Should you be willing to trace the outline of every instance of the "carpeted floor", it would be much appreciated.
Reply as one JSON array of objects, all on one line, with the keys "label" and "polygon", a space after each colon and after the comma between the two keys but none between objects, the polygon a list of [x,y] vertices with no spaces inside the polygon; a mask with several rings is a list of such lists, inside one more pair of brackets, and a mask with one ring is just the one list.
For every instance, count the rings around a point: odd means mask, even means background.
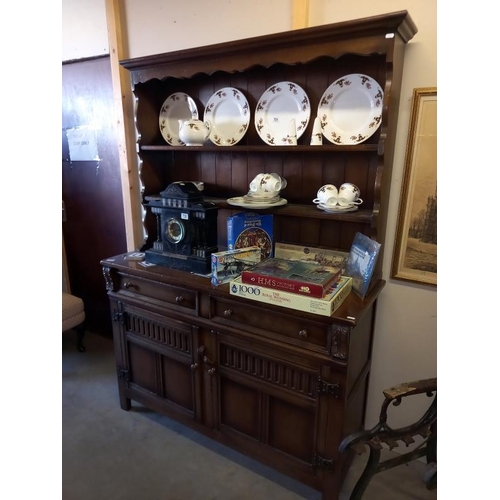
[{"label": "carpeted floor", "polygon": [[[122,411],[119,404],[112,340],[89,332],[85,336],[86,353],[78,353],[75,346],[75,332],[64,332],[62,341],[62,500],[301,500],[321,500],[320,493],[207,438],[188,428],[132,402],[132,411]],[[433,500],[437,498],[437,491],[427,491],[422,479],[427,466],[421,462],[415,461],[375,475],[362,500]],[[348,500],[351,491],[361,472],[368,452],[355,459],[344,485],[340,500]]]}]

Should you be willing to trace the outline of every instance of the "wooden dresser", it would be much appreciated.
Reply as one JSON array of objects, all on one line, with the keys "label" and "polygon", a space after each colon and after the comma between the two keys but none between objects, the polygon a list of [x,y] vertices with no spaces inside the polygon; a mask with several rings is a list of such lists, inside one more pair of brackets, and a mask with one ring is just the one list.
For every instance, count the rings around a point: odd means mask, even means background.
[{"label": "wooden dresser", "polygon": [[[405,45],[417,31],[406,10],[380,16],[129,60],[120,62],[130,71],[136,103],[137,149],[143,197],[156,195],[177,179],[204,181],[206,195],[218,204],[218,244],[223,249],[227,243],[226,221],[229,215],[241,211],[225,202],[228,197],[244,195],[252,178],[260,172],[276,172],[287,179],[287,205],[261,211],[274,214],[274,241],[348,251],[357,231],[384,242],[388,188],[390,180]],[[183,271],[162,266],[145,267],[120,255],[101,261],[110,302],[121,408],[129,411],[132,400],[185,423],[199,431],[323,492],[323,499],[336,499],[350,458],[338,454],[341,438],[363,426],[377,298],[384,286],[380,255],[370,291],[363,301],[353,292],[331,318],[255,302],[230,295],[228,285],[212,286],[209,279]],[[240,89],[248,100],[252,113],[262,93],[273,83],[288,80],[299,84],[311,98],[311,119],[297,146],[270,146],[261,141],[252,122],[244,138],[233,147],[168,145],[159,132],[158,117],[162,103],[172,92],[185,92],[196,101],[200,114],[215,91],[228,85]],[[384,91],[382,125],[369,140],[356,145],[334,145],[324,139],[322,147],[308,145],[320,97],[332,82],[349,73],[363,73],[377,80]],[[318,210],[311,202],[320,186],[329,182],[338,185],[351,181],[360,187],[364,202],[359,211],[337,215]],[[144,249],[151,248],[156,237],[156,218],[144,209]]]}]

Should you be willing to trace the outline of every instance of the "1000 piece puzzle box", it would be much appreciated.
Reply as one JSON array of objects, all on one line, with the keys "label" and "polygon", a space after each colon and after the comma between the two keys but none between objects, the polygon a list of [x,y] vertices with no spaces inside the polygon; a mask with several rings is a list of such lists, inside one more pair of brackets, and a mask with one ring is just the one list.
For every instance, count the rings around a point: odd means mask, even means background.
[{"label": "1000 piece puzzle box", "polygon": [[267,214],[265,215],[251,212],[242,212],[229,217],[227,220],[228,250],[256,246],[260,247],[262,252],[262,259],[266,259],[274,256],[273,225],[273,214]]}]

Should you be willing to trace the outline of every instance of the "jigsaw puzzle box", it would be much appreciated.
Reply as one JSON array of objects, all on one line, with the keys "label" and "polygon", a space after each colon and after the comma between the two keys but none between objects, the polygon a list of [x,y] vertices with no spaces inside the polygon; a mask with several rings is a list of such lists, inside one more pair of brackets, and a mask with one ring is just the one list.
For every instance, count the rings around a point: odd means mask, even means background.
[{"label": "jigsaw puzzle box", "polygon": [[211,254],[211,281],[213,285],[219,285],[230,281],[240,275],[242,271],[253,266],[261,261],[261,249],[257,246],[225,251]]},{"label": "jigsaw puzzle box", "polygon": [[250,212],[241,212],[227,218],[227,242],[229,250],[254,246],[260,247],[262,252],[262,259],[266,259],[274,256],[273,227],[273,214],[261,214]]}]

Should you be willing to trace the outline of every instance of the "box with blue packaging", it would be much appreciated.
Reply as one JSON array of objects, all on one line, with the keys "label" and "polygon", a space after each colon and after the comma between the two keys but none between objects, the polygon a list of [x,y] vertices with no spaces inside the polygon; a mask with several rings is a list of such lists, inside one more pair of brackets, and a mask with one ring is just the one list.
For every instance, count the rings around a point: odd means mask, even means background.
[{"label": "box with blue packaging", "polygon": [[251,212],[242,212],[228,217],[227,222],[228,250],[256,246],[261,247],[262,259],[273,257],[274,253],[273,228],[273,214],[267,214],[265,215]]},{"label": "box with blue packaging", "polygon": [[261,249],[258,247],[243,248],[214,253],[211,254],[212,272],[211,281],[213,285],[219,285],[230,281],[240,275],[242,271],[254,266],[261,261]]}]

